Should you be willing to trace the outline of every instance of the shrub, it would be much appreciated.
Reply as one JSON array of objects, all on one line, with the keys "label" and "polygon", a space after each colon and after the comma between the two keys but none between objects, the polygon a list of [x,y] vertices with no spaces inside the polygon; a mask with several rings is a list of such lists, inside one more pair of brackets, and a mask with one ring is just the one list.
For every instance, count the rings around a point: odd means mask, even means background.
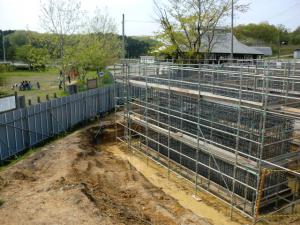
[{"label": "shrub", "polygon": [[103,76],[102,79],[102,83],[103,85],[112,84],[113,83],[113,79],[112,75],[109,71],[105,71]]},{"label": "shrub", "polygon": [[14,70],[13,66],[9,64],[0,64],[0,72],[9,72]]}]

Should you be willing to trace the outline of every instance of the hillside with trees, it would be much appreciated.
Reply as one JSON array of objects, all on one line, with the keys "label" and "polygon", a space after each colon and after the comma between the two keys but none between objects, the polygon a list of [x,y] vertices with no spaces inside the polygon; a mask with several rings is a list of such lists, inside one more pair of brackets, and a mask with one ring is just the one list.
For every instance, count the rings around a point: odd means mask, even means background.
[{"label": "hillside with trees", "polygon": [[283,25],[276,26],[265,22],[262,23],[256,24],[251,23],[249,24],[236,26],[234,29],[234,33],[237,38],[244,43],[251,46],[271,46],[273,51],[273,55],[277,55],[280,46],[280,55],[291,55],[296,48],[300,48],[300,26],[296,29],[292,31],[288,29]]},{"label": "hillside with trees", "polygon": [[[57,62],[60,58],[59,40],[54,34],[46,33],[40,33],[32,31],[16,30],[18,31],[4,31],[5,38],[6,58],[9,61],[22,61],[29,64],[31,69],[40,69],[45,65]],[[86,66],[95,67],[99,66],[104,67],[117,61],[115,60],[120,57],[121,51],[121,36],[113,33],[92,33],[88,34],[64,35],[64,60],[67,62],[72,62],[76,60],[79,64],[86,64]],[[141,56],[150,54],[152,49],[156,46],[158,42],[154,38],[147,36],[140,37],[136,36],[126,36],[126,57],[131,58],[137,58]],[[0,56],[3,56],[3,51],[0,47]],[[0,37],[2,40],[2,34]]]}]

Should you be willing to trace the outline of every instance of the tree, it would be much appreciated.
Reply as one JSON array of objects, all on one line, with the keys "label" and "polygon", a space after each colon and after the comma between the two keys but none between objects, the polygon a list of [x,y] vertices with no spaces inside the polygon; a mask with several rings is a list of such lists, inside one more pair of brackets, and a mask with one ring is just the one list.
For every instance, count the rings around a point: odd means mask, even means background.
[{"label": "tree", "polygon": [[292,44],[299,45],[300,43],[300,26],[298,26],[290,35],[290,39]]},{"label": "tree", "polygon": [[23,46],[17,48],[16,51],[16,55],[17,59],[19,59],[25,62],[26,63],[28,63],[31,70],[36,70],[45,69],[45,67],[49,60],[49,56],[47,50],[44,48],[36,48],[29,44],[25,45],[21,45]]},{"label": "tree", "polygon": [[154,40],[150,37],[126,37],[126,57],[133,58],[137,58],[141,56],[142,55],[148,55],[153,47],[157,45],[157,41]]},{"label": "tree", "polygon": [[41,13],[40,18],[42,27],[47,31],[54,34],[58,36],[59,48],[60,52],[60,56],[62,59],[64,55],[65,39],[66,35],[74,34],[76,32],[80,30],[82,23],[83,13],[81,9],[81,4],[76,0],[43,0],[41,3]]},{"label": "tree", "polygon": [[72,44],[66,47],[66,53],[65,60],[64,64],[69,65],[75,67],[83,73],[89,68],[103,68],[116,62],[119,57],[121,53],[121,43],[116,33],[116,26],[113,20],[106,14],[96,10],[95,15],[91,18],[89,20],[86,27],[85,34],[77,35],[72,39]]},{"label": "tree", "polygon": [[102,34],[116,34],[117,32],[117,26],[115,22],[109,15],[107,12],[107,10],[102,10],[98,8],[96,8],[94,12],[94,16],[90,18],[87,24],[87,28],[86,32],[91,33],[95,33],[99,35]]},{"label": "tree", "polygon": [[[231,9],[231,0],[168,0],[166,4],[162,4],[155,0],[154,1],[158,19],[161,25],[162,31],[159,35],[159,37],[165,45],[172,45],[171,49],[175,49],[175,55],[183,57],[187,55],[190,57],[198,57],[199,55],[200,49],[204,47],[202,42],[205,37],[207,40],[205,49],[209,55],[211,50],[216,28],[221,25],[221,21],[230,15]],[[239,0],[234,0],[235,10],[244,12],[247,9],[248,5],[243,4],[239,4]]]},{"label": "tree", "polygon": [[246,25],[240,25],[234,28],[234,33],[238,39],[240,39],[252,45],[271,44],[277,44],[278,42],[278,36],[279,32],[277,27],[266,22],[262,22],[264,23],[255,24],[251,23]]}]

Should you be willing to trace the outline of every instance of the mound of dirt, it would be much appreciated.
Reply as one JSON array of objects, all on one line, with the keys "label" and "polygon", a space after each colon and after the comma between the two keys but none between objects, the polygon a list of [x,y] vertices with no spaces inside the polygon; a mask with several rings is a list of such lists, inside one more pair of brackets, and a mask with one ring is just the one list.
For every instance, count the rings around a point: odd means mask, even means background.
[{"label": "mound of dirt", "polygon": [[[105,126],[99,134],[94,131],[98,128],[92,127],[81,130],[45,146],[38,152],[10,167],[0,173],[0,196],[5,202],[0,208],[0,224],[101,224],[179,224],[190,225],[194,224],[205,225],[212,224],[209,220],[200,217],[183,207],[174,199],[166,194],[159,188],[153,185],[126,160],[113,154],[105,149],[106,146],[117,145],[112,140],[113,126]],[[92,137],[95,133],[100,136],[102,145],[96,146]]]},{"label": "mound of dirt", "polygon": [[26,171],[14,171],[11,176],[12,179],[19,180],[23,180],[34,181],[37,180],[33,177],[27,174]]}]

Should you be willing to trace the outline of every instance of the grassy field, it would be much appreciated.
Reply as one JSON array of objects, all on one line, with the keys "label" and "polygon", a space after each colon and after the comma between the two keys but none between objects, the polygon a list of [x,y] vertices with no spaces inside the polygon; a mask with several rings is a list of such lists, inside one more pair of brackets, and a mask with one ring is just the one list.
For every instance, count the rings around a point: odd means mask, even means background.
[{"label": "grassy field", "polygon": [[[46,101],[46,95],[49,95],[50,98],[53,98],[55,92],[58,97],[68,95],[63,90],[59,90],[59,83],[58,79],[59,75],[59,71],[56,69],[48,69],[50,70],[40,72],[26,71],[22,71],[4,72],[0,73],[0,95],[7,95],[14,94],[16,90],[19,96],[24,95],[27,103],[30,98],[32,104],[36,104],[38,95],[42,101]],[[32,90],[20,91],[17,89],[12,89],[13,84],[22,82],[26,80],[31,82],[32,86]],[[86,78],[90,79],[98,76],[95,71],[88,71]],[[36,84],[37,80],[40,84],[40,89],[37,88]]]}]

